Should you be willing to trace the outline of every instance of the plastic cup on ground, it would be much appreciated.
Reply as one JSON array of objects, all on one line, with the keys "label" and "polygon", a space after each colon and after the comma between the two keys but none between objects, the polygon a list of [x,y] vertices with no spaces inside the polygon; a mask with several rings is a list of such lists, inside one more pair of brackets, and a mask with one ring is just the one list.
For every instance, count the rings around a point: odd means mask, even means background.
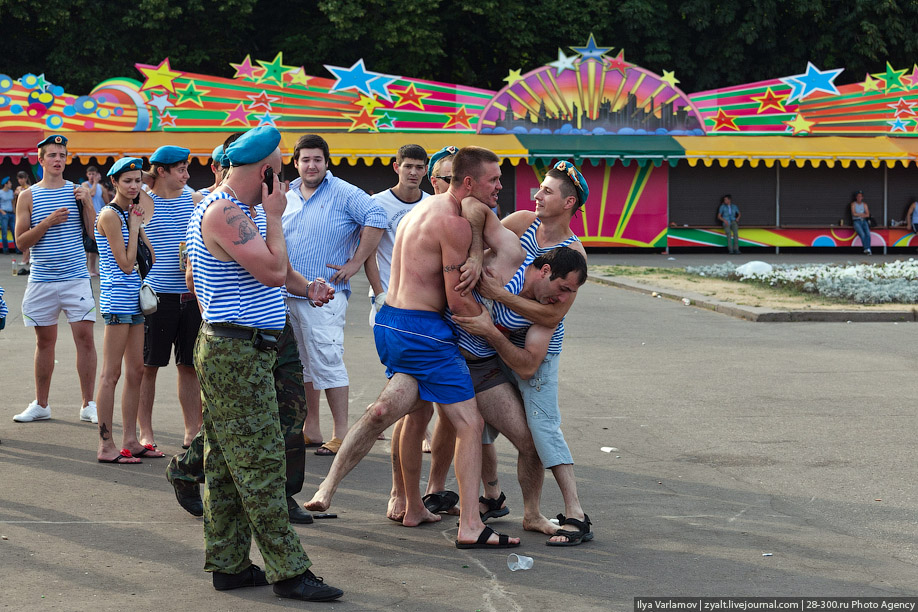
[{"label": "plastic cup on ground", "polygon": [[528,570],[532,568],[533,564],[533,558],[512,553],[508,556],[507,563],[508,567],[511,571]]}]

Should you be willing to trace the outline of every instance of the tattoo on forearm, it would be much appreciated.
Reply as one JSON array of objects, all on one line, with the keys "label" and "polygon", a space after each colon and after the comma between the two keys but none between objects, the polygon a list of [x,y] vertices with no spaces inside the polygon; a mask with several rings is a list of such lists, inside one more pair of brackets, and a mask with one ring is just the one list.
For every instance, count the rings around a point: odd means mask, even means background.
[{"label": "tattoo on forearm", "polygon": [[450,264],[452,265],[447,265],[443,267],[444,272],[450,272],[456,270],[460,270],[462,265],[462,264],[457,265],[455,264]]},{"label": "tattoo on forearm", "polygon": [[99,426],[99,433],[100,437],[102,440],[106,440],[110,439],[108,436],[109,431],[105,423],[100,423]]}]

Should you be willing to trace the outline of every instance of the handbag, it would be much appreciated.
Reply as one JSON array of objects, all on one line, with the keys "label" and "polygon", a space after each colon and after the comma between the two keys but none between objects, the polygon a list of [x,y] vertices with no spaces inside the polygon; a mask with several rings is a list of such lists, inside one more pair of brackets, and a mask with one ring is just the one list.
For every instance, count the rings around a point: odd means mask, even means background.
[{"label": "handbag", "polygon": [[[144,241],[140,235],[138,235],[136,258],[136,267],[141,278],[143,280],[153,265],[153,258],[152,253],[149,247]],[[149,315],[155,313],[158,308],[159,298],[155,291],[149,284],[142,282],[139,292],[139,302],[143,315]],[[114,203],[111,204],[121,212],[126,226],[128,221],[126,212]]]},{"label": "handbag", "polygon": [[159,298],[155,291],[149,284],[142,283],[139,292],[139,302],[143,315],[149,315],[155,313],[158,308]]}]

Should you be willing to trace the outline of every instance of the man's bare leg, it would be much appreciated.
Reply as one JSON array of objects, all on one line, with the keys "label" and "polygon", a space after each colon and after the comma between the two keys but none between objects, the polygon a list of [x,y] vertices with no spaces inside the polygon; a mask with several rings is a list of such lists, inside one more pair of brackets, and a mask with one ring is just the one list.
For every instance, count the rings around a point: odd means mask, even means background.
[{"label": "man's bare leg", "polygon": [[[565,507],[564,515],[569,518],[573,518],[579,520],[584,520],[585,515],[582,508],[577,491],[575,475],[572,464],[560,464],[550,468],[561,492]],[[557,536],[550,538],[550,541],[557,542],[563,542],[567,541],[566,536]]]},{"label": "man's bare leg", "polygon": [[333,420],[333,438],[344,439],[348,430],[348,408],[349,386],[331,388],[325,390],[325,394]]},{"label": "man's bare leg", "polygon": [[[431,463],[427,486],[425,494],[431,494],[446,490],[446,481],[455,451],[455,444],[456,440],[455,429],[449,419],[443,414],[442,409],[437,405],[438,418],[434,427],[431,446]],[[455,506],[444,513],[459,516],[459,508]]]},{"label": "man's bare leg", "polygon": [[94,400],[95,381],[97,366],[97,356],[94,344],[93,329],[94,322],[90,321],[79,321],[71,323],[71,329],[76,348],[76,364],[82,395],[82,402],[81,407],[86,406],[89,402]]},{"label": "man's bare leg", "polygon": [[351,429],[334,459],[326,477],[313,497],[304,507],[311,511],[324,511],[328,509],[332,499],[341,481],[371,449],[379,433],[383,431],[415,407],[418,399],[417,381],[408,375],[396,373],[389,381],[376,401],[368,407],[365,413]]},{"label": "man's bare leg", "polygon": [[[516,389],[509,382],[483,392],[477,395],[478,405],[485,420],[507,438],[518,450],[517,474],[523,497],[524,509],[523,527],[527,530],[553,535],[558,527],[550,522],[540,511],[540,499],[544,478],[544,469],[540,461],[527,424],[521,399]],[[496,451],[493,470],[491,474],[496,482]]]},{"label": "man's bare leg", "polygon": [[433,413],[433,407],[430,402],[420,401],[416,409],[402,419],[404,423],[399,441],[403,489],[406,502],[406,509],[402,524],[409,527],[426,522],[437,522],[441,520],[440,515],[429,512],[424,504],[420,494],[420,477],[422,461],[422,454],[421,447],[429,421]]},{"label": "man's bare leg", "polygon": [[322,437],[319,417],[320,395],[320,391],[315,389],[312,382],[305,382],[304,387],[306,392],[307,408],[307,415],[305,420],[303,434],[313,443],[326,441]]},{"label": "man's bare leg", "polygon": [[402,417],[395,424],[392,435],[392,442],[390,446],[390,459],[392,474],[392,487],[390,491],[390,497],[387,508],[387,518],[397,522],[401,522],[404,516],[406,504],[402,475],[400,455],[400,445],[401,433],[406,417]]},{"label": "man's bare leg", "polygon": [[[189,445],[201,428],[203,423],[200,382],[193,366],[183,365],[177,365],[177,387],[178,397],[183,416],[184,428],[184,444]],[[141,420],[141,435],[145,432],[145,423]],[[150,434],[152,438],[152,415],[149,415],[151,420],[149,424],[150,428]]]},{"label": "man's bare leg", "polygon": [[34,375],[36,391],[35,399],[42,407],[48,407],[50,387],[55,359],[55,348],[58,329],[56,325],[35,327],[36,335],[36,348],[34,360]]},{"label": "man's bare leg", "polygon": [[[145,415],[150,415],[150,422],[155,399],[156,383],[159,367],[144,365],[142,379],[140,385],[140,389],[138,409],[138,418],[142,420],[148,417]],[[183,441],[183,445],[190,445],[190,439],[187,430]]]}]

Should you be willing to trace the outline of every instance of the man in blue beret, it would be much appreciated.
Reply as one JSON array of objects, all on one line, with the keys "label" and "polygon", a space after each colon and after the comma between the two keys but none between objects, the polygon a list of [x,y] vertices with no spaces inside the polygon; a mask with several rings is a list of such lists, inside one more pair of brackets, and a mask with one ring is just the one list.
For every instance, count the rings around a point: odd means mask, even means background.
[{"label": "man in blue beret", "polygon": [[[277,360],[278,338],[283,332],[286,316],[281,286],[291,293],[304,296],[315,306],[327,303],[335,292],[322,283],[309,282],[290,266],[280,218],[286,204],[284,186],[276,177],[281,170],[280,133],[269,125],[249,131],[224,150],[233,168],[226,180],[197,207],[188,226],[189,249],[187,277],[201,304],[203,321],[193,359],[201,382],[205,448],[205,570],[213,573],[213,586],[219,591],[274,583],[274,593],[281,597],[311,601],[330,601],[343,595],[341,590],[328,585],[310,571],[310,561],[289,521],[285,498],[284,452],[273,373]],[[249,554],[253,535],[265,561],[265,571],[252,564]],[[259,202],[266,218],[264,239],[252,217]]]},{"label": "man in blue beret", "polygon": [[383,209],[363,190],[334,176],[329,169],[329,151],[327,142],[316,134],[306,134],[296,142],[293,158],[299,177],[291,183],[287,196],[288,204],[283,216],[284,233],[290,249],[289,255],[293,268],[308,278],[329,277],[338,297],[327,307],[317,310],[310,307],[307,301],[294,295],[288,297],[287,303],[303,366],[308,408],[304,433],[308,443],[323,443],[319,422],[320,392],[324,390],[333,418],[333,436],[314,452],[319,455],[335,455],[348,429],[348,407],[349,381],[343,358],[343,343],[346,309],[350,292],[349,280],[374,252],[385,230],[386,215]]},{"label": "man in blue beret", "polygon": [[[144,230],[156,253],[156,260],[145,280],[159,295],[158,310],[145,318],[144,370],[138,414],[141,445],[155,445],[152,418],[158,370],[170,363],[170,355],[174,352],[178,375],[178,396],[184,423],[183,446],[188,446],[201,427],[200,388],[193,364],[193,347],[201,320],[198,306],[185,281],[184,257],[186,230],[194,205],[203,199],[201,195],[187,190],[189,149],[175,146],[164,146],[157,149],[150,158],[153,183],[150,194],[153,200],[153,211]],[[149,451],[145,457],[164,456],[158,451]]]},{"label": "man in blue beret", "polygon": [[210,193],[218,187],[224,178],[226,173],[229,169],[229,163],[224,154],[224,145],[220,144],[212,152],[210,168],[214,176],[214,183],[210,186],[197,191],[202,197],[206,197]]},{"label": "man in blue beret", "polygon": [[95,303],[83,248],[83,233],[93,234],[94,210],[88,190],[62,178],[68,159],[67,138],[55,133],[38,144],[38,158],[43,171],[43,179],[19,194],[16,209],[16,242],[20,249],[31,249],[32,268],[22,305],[23,317],[26,327],[35,327],[37,343],[35,362],[36,397],[23,412],[13,417],[16,422],[29,422],[49,419],[51,415],[49,400],[51,378],[54,367],[58,316],[64,310],[70,323],[77,354],[77,367],[82,395],[82,400],[79,417],[81,421],[97,423],[96,405],[93,400],[97,360],[93,336],[93,325],[96,316]]}]

